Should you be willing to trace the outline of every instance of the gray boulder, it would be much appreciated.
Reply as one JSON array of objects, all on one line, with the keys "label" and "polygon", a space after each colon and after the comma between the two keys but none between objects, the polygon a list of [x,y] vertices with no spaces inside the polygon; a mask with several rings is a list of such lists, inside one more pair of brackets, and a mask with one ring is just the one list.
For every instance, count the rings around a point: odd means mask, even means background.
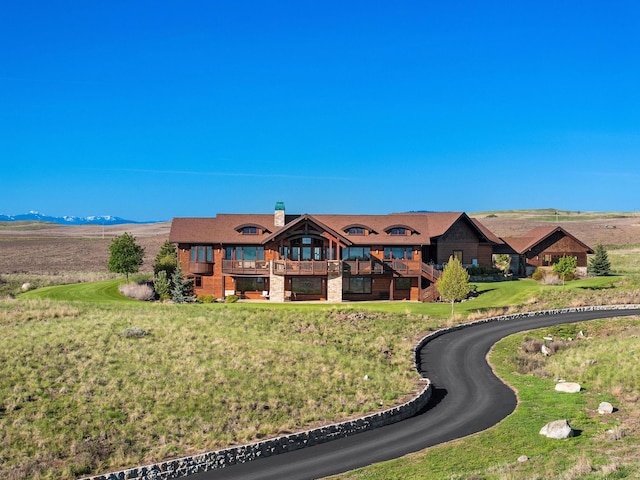
[{"label": "gray boulder", "polygon": [[571,393],[575,393],[580,392],[581,388],[580,384],[573,382],[560,382],[555,385],[555,390],[560,392]]},{"label": "gray boulder", "polygon": [[601,414],[609,414],[613,413],[614,408],[613,407],[609,402],[601,402],[598,408],[598,413]]},{"label": "gray boulder", "polygon": [[541,429],[539,433],[549,438],[558,439],[565,439],[574,436],[574,431],[570,426],[567,420],[557,420],[547,424]]}]

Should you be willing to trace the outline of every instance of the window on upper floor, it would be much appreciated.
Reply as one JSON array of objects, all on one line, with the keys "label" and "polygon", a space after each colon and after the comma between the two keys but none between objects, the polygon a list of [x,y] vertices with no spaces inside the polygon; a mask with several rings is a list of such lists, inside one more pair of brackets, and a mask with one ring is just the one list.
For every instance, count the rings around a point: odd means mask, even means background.
[{"label": "window on upper floor", "polygon": [[351,227],[345,232],[349,235],[364,235],[365,233],[365,229],[362,227]]},{"label": "window on upper floor", "polygon": [[399,259],[400,260],[409,260],[413,259],[413,247],[384,247],[384,259],[389,260]]},{"label": "window on upper floor", "polygon": [[201,245],[197,246],[191,246],[191,262],[200,262],[213,263],[213,251],[212,246],[206,246]]},{"label": "window on upper floor", "polygon": [[370,251],[370,247],[346,247],[342,249],[342,260],[370,260],[371,258]]},{"label": "window on upper floor", "polygon": [[225,248],[225,260],[255,260],[260,261],[264,260],[264,246],[229,246]]},{"label": "window on upper floor", "polygon": [[241,233],[244,235],[256,235],[260,232],[258,232],[258,228],[255,226],[246,226],[241,229]]}]

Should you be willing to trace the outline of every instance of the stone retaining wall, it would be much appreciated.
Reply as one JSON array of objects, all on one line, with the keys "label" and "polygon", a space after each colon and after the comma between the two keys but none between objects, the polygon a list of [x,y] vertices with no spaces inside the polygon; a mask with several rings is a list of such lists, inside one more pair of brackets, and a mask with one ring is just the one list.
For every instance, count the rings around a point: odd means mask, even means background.
[{"label": "stone retaining wall", "polygon": [[180,478],[189,475],[221,468],[239,463],[243,463],[260,458],[296,450],[352,435],[401,421],[416,414],[425,408],[431,397],[432,389],[430,382],[425,379],[427,384],[417,397],[404,404],[373,414],[352,420],[329,425],[284,436],[253,443],[200,454],[159,463],[85,478],[86,480],[160,480]]},{"label": "stone retaining wall", "polygon": [[[432,395],[432,386],[429,380],[425,378],[426,386],[415,398],[404,404],[373,414],[351,420],[249,444],[209,452],[150,465],[85,478],[84,480],[160,480],[180,478],[189,475],[221,468],[232,465],[316,445],[401,421],[415,415],[426,407]],[[568,308],[521,313],[488,318],[439,330],[424,337],[414,347],[414,360],[416,369],[420,372],[420,351],[429,341],[450,331],[462,329],[470,325],[499,321],[504,321],[551,314],[552,315],[590,311],[640,309],[640,305],[615,305],[613,306],[595,306]]]}]

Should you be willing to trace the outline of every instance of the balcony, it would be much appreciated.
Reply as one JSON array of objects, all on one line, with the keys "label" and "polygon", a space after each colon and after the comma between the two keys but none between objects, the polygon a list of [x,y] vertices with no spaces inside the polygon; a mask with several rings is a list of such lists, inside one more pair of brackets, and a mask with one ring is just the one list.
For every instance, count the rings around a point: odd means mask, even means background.
[{"label": "balcony", "polygon": [[213,275],[213,270],[214,264],[206,262],[189,262],[189,272],[193,274],[202,275]]},{"label": "balcony", "polygon": [[265,276],[269,275],[269,262],[262,260],[259,261],[255,260],[222,260],[222,273],[227,274],[250,275]]},{"label": "balcony", "polygon": [[279,275],[304,275],[308,276],[319,275],[326,275],[329,270],[329,264],[333,264],[336,262],[330,261],[316,261],[312,260],[308,261],[278,260],[274,260],[273,273]]}]

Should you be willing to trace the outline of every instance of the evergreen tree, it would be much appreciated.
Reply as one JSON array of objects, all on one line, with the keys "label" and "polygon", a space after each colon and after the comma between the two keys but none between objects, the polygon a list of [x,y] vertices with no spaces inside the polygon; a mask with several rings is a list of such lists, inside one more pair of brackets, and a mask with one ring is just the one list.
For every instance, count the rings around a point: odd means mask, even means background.
[{"label": "evergreen tree", "polygon": [[451,316],[454,317],[454,302],[462,300],[466,298],[469,292],[469,275],[467,271],[462,265],[459,259],[455,256],[451,256],[442,273],[442,275],[437,282],[437,288],[442,298],[451,302]]},{"label": "evergreen tree", "polygon": [[178,260],[175,245],[165,240],[159,251],[155,258],[153,267],[155,276],[161,271],[165,271],[167,278],[171,278],[177,266]]},{"label": "evergreen tree", "polygon": [[577,266],[577,257],[572,257],[566,256],[560,258],[557,263],[553,267],[553,271],[559,274],[562,280],[563,287],[565,283],[565,279],[571,275],[573,275]]},{"label": "evergreen tree", "polygon": [[185,303],[193,301],[193,279],[185,279],[183,274],[179,265],[178,265],[172,276],[172,283],[171,296],[174,303]]},{"label": "evergreen tree", "polygon": [[611,265],[609,260],[607,251],[603,244],[599,242],[594,249],[594,256],[590,260],[588,268],[589,274],[599,276],[604,276],[609,274],[611,269]]},{"label": "evergreen tree", "polygon": [[160,270],[154,277],[154,288],[155,292],[162,301],[171,297],[171,284],[169,279],[165,270]]},{"label": "evergreen tree", "polygon": [[142,246],[136,244],[135,239],[131,234],[125,232],[123,235],[114,238],[110,247],[110,257],[108,261],[108,267],[109,271],[126,275],[127,284],[129,280],[129,274],[139,272],[139,267],[143,264],[144,250]]}]

